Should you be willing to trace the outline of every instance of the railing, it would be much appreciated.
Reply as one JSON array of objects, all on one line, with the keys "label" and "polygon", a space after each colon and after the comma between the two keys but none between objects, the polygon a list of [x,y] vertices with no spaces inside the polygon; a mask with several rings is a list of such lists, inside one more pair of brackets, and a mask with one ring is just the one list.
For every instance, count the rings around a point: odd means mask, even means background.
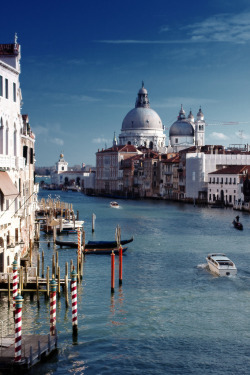
[{"label": "railing", "polygon": [[0,168],[8,168],[13,169],[11,168],[15,169],[15,156],[5,155],[0,155]]}]

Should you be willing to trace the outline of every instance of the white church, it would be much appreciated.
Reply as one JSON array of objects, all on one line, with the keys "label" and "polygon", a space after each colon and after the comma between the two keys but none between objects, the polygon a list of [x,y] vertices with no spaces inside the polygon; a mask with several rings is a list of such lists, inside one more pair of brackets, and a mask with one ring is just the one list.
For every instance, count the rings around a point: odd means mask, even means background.
[{"label": "white church", "polygon": [[[160,117],[154,110],[150,108],[150,104],[148,96],[148,92],[144,86],[144,82],[142,82],[142,87],[139,89],[134,108],[128,112],[123,121],[120,135],[119,136],[119,145],[133,145],[136,147],[143,146],[161,153],[174,152],[178,152],[183,149],[196,145],[199,146],[203,146],[205,141],[205,124],[204,115],[200,107],[195,120],[191,110],[187,118],[182,105],[177,119],[170,128],[169,133],[169,143],[166,147],[166,141],[165,128]],[[117,139],[114,137],[113,145],[117,145]]]}]

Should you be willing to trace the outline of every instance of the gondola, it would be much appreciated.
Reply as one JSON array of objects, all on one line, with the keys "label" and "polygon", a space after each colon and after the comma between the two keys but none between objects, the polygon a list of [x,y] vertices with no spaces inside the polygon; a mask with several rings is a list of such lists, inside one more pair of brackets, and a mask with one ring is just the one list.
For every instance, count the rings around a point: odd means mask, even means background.
[{"label": "gondola", "polygon": [[238,222],[239,221],[234,220],[232,223],[236,229],[241,230],[243,230],[243,226],[242,223]]},{"label": "gondola", "polygon": [[[117,247],[117,242],[115,241],[89,241],[85,246],[85,250],[86,252],[93,249],[94,250],[96,250],[101,249],[99,250],[107,249],[105,250],[112,249],[110,250],[118,248]],[[61,247],[78,248],[78,242],[72,241],[64,241],[56,240],[55,243]],[[133,241],[133,237],[127,240],[122,240],[121,243],[122,246],[127,244]]]}]

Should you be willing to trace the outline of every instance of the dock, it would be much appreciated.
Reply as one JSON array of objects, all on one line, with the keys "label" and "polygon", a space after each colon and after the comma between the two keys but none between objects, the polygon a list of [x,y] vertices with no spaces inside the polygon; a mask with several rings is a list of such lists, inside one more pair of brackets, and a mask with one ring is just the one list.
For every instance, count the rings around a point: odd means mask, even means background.
[{"label": "dock", "polygon": [[35,335],[22,335],[22,350],[21,361],[15,363],[15,339],[14,335],[1,338],[0,345],[0,373],[3,371],[9,371],[14,374],[22,370],[27,370],[53,353],[55,353],[57,349],[57,335],[51,336],[50,334],[46,335]]}]

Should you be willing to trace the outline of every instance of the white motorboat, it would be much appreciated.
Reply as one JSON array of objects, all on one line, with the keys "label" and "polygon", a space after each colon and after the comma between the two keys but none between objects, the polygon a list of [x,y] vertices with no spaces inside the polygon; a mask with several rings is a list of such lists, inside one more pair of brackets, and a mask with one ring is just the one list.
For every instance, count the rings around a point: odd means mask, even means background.
[{"label": "white motorboat", "polygon": [[221,253],[213,253],[208,255],[206,259],[209,267],[210,271],[220,276],[232,276],[237,274],[237,269],[235,265],[225,254]]},{"label": "white motorboat", "polygon": [[119,204],[117,202],[113,201],[114,202],[110,202],[110,206],[114,208],[119,208]]}]

